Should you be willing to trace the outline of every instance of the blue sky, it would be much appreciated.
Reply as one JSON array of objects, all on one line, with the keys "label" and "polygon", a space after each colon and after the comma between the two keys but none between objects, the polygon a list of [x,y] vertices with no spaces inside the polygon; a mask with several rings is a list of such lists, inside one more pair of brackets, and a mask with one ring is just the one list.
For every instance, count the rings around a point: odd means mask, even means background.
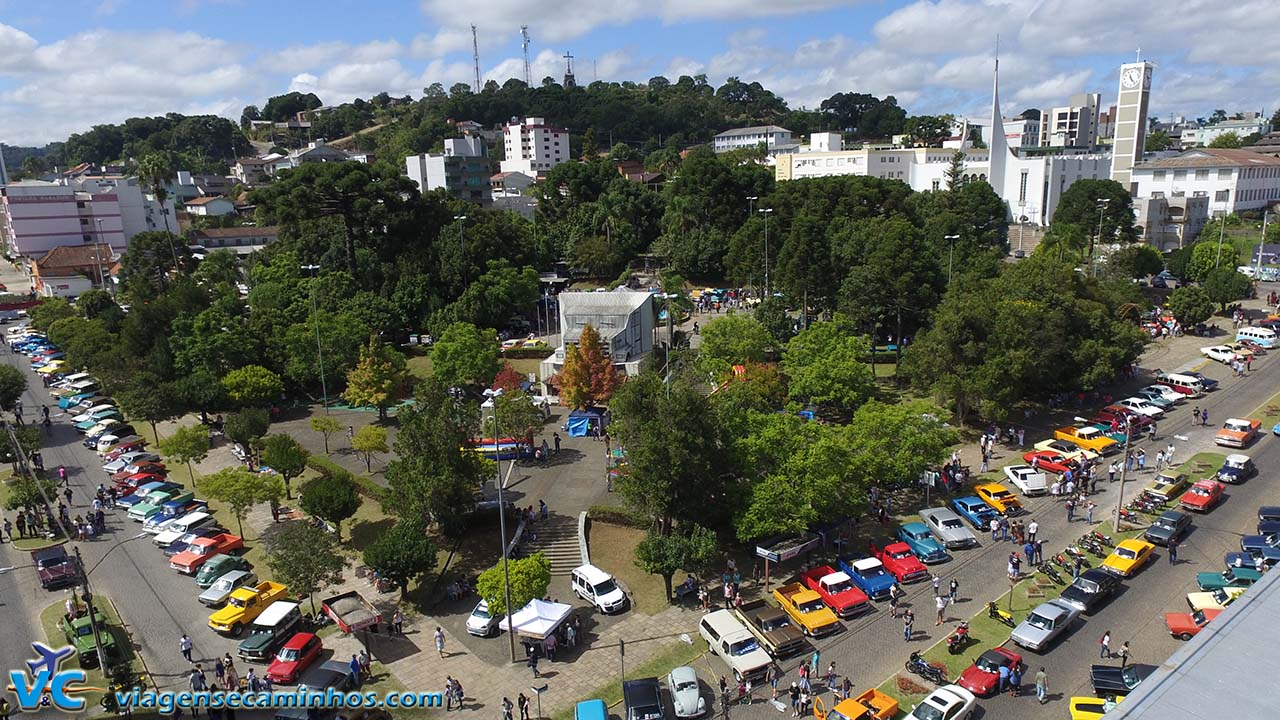
[{"label": "blue sky", "polygon": [[1115,100],[1117,67],[1143,48],[1143,57],[1157,63],[1152,102],[1155,115],[1206,116],[1214,109],[1273,111],[1280,103],[1280,89],[1262,75],[1280,56],[1270,31],[1280,23],[1280,2],[1251,0],[1226,4],[1204,0],[1169,0],[1154,13],[1150,3],[1133,0],[852,0],[488,0],[471,4],[454,0],[257,0],[64,0],[42,3],[0,0],[0,143],[39,144],[105,122],[136,115],[211,112],[237,118],[243,106],[292,89],[314,91],[328,104],[386,92],[416,95],[432,81],[448,85],[472,80],[470,23],[479,26],[482,75],[499,81],[522,75],[518,26],[530,26],[535,81],[563,74],[564,52],[573,52],[578,80],[645,80],[655,75],[706,74],[715,85],[728,76],[757,80],[796,107],[813,105],[841,90],[895,95],[911,113],[988,114],[992,56],[996,33],[1001,35],[1001,96],[1005,113],[1063,104],[1071,92],[1100,92],[1105,104]]}]

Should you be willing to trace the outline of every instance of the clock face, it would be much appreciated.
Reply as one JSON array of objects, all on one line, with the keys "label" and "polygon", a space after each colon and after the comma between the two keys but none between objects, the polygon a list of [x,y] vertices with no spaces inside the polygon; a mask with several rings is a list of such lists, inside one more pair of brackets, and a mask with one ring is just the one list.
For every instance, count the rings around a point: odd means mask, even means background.
[{"label": "clock face", "polygon": [[1126,69],[1122,74],[1121,81],[1122,86],[1126,88],[1135,88],[1143,81],[1143,73],[1140,68],[1134,67]]}]

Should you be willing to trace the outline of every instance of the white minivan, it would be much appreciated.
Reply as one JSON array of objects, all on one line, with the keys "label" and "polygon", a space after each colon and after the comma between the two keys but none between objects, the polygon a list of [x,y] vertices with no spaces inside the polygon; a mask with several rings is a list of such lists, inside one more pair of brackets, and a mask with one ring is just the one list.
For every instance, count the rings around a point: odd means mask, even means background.
[{"label": "white minivan", "polygon": [[575,568],[571,574],[571,583],[574,591],[579,597],[588,602],[604,613],[609,614],[620,610],[626,605],[627,597],[613,576],[593,565],[587,564]]}]

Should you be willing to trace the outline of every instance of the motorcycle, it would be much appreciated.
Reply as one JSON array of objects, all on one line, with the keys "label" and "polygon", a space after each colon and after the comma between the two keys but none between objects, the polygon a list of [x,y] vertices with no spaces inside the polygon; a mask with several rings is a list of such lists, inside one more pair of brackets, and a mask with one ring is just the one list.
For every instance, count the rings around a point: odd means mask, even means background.
[{"label": "motorcycle", "polygon": [[1099,558],[1105,557],[1107,553],[1103,548],[1099,542],[1088,538],[1082,545],[1085,550],[1096,557]]},{"label": "motorcycle", "polygon": [[1051,559],[1066,572],[1071,573],[1073,569],[1073,564],[1061,553],[1056,555]]},{"label": "motorcycle", "polygon": [[1084,552],[1075,546],[1068,546],[1065,550],[1068,555],[1074,559],[1079,560],[1084,567],[1091,567]]},{"label": "motorcycle", "polygon": [[1048,577],[1056,584],[1062,584],[1062,578],[1056,570],[1052,566],[1047,563],[1041,563],[1036,566],[1036,569],[1044,574]]},{"label": "motorcycle", "polygon": [[1137,523],[1139,520],[1137,513],[1131,510],[1125,509],[1120,509],[1120,518],[1122,522]]},{"label": "motorcycle", "polygon": [[953,655],[959,654],[963,652],[969,641],[969,626],[967,621],[961,621],[952,634],[947,639],[947,644],[948,652]]},{"label": "motorcycle", "polygon": [[1114,543],[1112,537],[1108,535],[1105,535],[1097,531],[1094,531],[1089,534],[1092,538],[1103,546],[1108,547],[1114,547]]},{"label": "motorcycle", "polygon": [[995,602],[992,601],[987,604],[988,615],[991,619],[995,619],[1012,628],[1016,625],[1012,612],[999,609]]},{"label": "motorcycle", "polygon": [[930,664],[923,659],[919,652],[912,652],[911,656],[905,664],[905,669],[910,672],[918,675],[935,684],[940,685],[946,683],[946,676],[944,671]]}]

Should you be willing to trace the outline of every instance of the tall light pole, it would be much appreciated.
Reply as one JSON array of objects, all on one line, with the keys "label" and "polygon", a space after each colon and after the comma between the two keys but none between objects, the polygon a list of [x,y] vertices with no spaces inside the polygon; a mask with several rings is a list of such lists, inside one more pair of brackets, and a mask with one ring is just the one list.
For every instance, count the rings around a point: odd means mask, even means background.
[{"label": "tall light pole", "polygon": [[948,279],[947,281],[949,286],[952,276],[954,252],[954,242],[961,237],[957,234],[945,235],[944,238],[949,241],[949,246]]},{"label": "tall light pole", "polygon": [[[1105,209],[1110,204],[1110,199],[1106,198],[1100,198],[1096,200],[1099,211],[1099,217],[1098,230],[1096,238],[1097,244],[1101,244],[1102,223]],[[1094,242],[1091,241],[1089,251],[1090,274],[1096,276],[1096,266],[1094,263]]]},{"label": "tall light pole", "polygon": [[764,248],[764,276],[765,294],[766,298],[770,296],[769,267],[769,237],[768,233],[769,221],[769,217],[773,212],[773,208],[761,208],[756,211],[764,215],[765,219]]},{"label": "tall light pole", "polygon": [[512,663],[516,662],[516,655],[514,638],[515,632],[511,620],[512,614],[509,571],[508,564],[508,548],[505,525],[506,508],[503,497],[503,482],[500,456],[498,414],[498,399],[504,394],[501,388],[484,390],[484,394],[493,401],[495,462],[497,466],[496,485],[499,510],[501,551],[504,582],[506,617]]},{"label": "tall light pole", "polygon": [[102,265],[101,253],[103,242],[103,230],[102,228],[103,218],[95,218],[98,231],[94,257],[96,262],[101,288],[105,290],[106,288]]},{"label": "tall light pole", "polygon": [[1225,232],[1225,227],[1228,215],[1228,205],[1224,200],[1223,213],[1219,218],[1220,224],[1220,234],[1217,247],[1217,252],[1215,260],[1215,270],[1220,266],[1221,251]]},{"label": "tall light pole", "polygon": [[465,251],[465,242],[463,232],[463,222],[467,219],[467,215],[455,215],[453,218],[458,225],[458,231],[459,247],[464,283],[464,291],[469,288],[469,275],[468,264]]},{"label": "tall light pole", "polygon": [[749,204],[749,210],[748,219],[754,215],[754,203],[759,200],[759,196],[748,196],[746,198]]},{"label": "tall light pole", "polygon": [[330,411],[327,400],[327,387],[323,362],[320,328],[318,322],[318,315],[315,292],[315,286],[318,279],[318,271],[321,267],[317,264],[301,265],[301,269],[312,272],[311,297],[312,313],[316,339],[318,369],[322,387],[322,404],[327,415]]}]

